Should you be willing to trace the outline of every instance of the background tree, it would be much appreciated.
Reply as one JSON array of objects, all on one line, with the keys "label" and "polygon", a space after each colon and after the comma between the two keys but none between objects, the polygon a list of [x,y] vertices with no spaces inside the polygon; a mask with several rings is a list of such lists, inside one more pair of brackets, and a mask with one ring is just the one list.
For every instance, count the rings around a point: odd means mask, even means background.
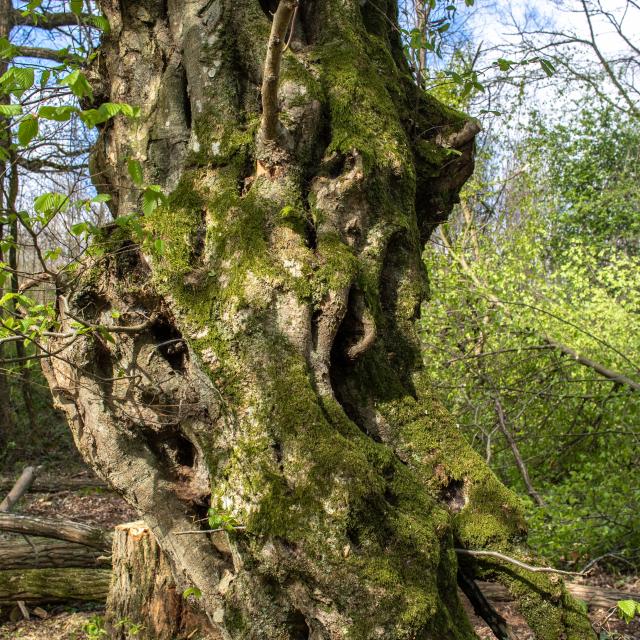
[{"label": "background tree", "polygon": [[[602,61],[598,59],[578,75],[568,75],[557,55],[551,58],[559,71],[550,80],[538,65],[510,66],[517,44],[501,51],[507,76],[483,79],[495,106],[506,105],[501,116],[488,115],[480,168],[448,226],[436,234],[427,258],[434,283],[434,297],[424,322],[427,361],[433,364],[434,380],[486,459],[508,484],[521,487],[540,508],[533,508],[535,544],[554,559],[582,566],[599,559],[621,568],[637,561],[637,481],[630,469],[637,454],[638,369],[635,363],[637,324],[637,119],[615,87],[602,82]],[[616,67],[621,85],[632,87],[634,65]],[[487,95],[467,93],[459,98],[467,104],[487,106]],[[528,48],[527,55],[548,54],[551,48]],[[534,87],[545,97],[539,104],[532,102]],[[530,86],[520,84],[529,73]]]},{"label": "background tree", "polygon": [[80,202],[91,191],[86,159],[93,135],[76,114],[74,88],[65,80],[91,52],[101,19],[76,3],[70,8],[59,2],[32,2],[22,7],[6,0],[0,8],[3,24],[0,40],[0,55],[3,67],[0,114],[2,137],[0,183],[2,188],[0,278],[5,295],[1,297],[0,359],[3,418],[0,426],[5,445],[0,456],[6,466],[21,458],[25,448],[40,457],[68,455],[70,449],[62,417],[52,410],[49,389],[39,371],[38,361],[43,355],[43,345],[36,339],[54,317],[54,290],[56,277],[81,255],[87,244],[71,229],[84,219],[99,220],[100,212],[96,205],[89,210]]}]

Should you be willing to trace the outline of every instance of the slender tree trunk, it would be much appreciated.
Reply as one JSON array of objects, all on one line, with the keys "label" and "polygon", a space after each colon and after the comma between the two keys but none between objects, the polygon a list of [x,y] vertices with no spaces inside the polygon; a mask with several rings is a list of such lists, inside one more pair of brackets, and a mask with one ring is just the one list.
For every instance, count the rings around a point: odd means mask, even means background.
[{"label": "slender tree trunk", "polygon": [[533,485],[529,475],[527,467],[523,459],[516,441],[507,423],[503,407],[499,399],[495,397],[494,402],[499,429],[507,441],[514,457],[515,462],[528,493],[537,505],[541,507],[545,504],[542,498]]},{"label": "slender tree trunk", "polygon": [[[6,369],[0,366],[0,450],[5,450],[9,434],[15,433],[15,417],[12,410],[10,394],[10,385]],[[3,159],[0,163],[0,264],[5,262],[3,243],[5,237],[6,215],[6,202],[5,195],[8,186],[7,175],[7,163]],[[11,0],[0,0],[0,38],[8,38],[11,26],[9,20],[11,4]],[[6,154],[10,145],[10,119],[0,116],[0,148]],[[8,67],[8,61],[0,57],[0,75],[4,74]],[[4,356],[6,351],[4,345],[0,344],[0,362]],[[8,102],[9,96],[0,95],[0,104]],[[4,293],[3,280],[0,276],[0,298]]]},{"label": "slender tree trunk", "polygon": [[[19,273],[18,247],[19,243],[19,226],[17,206],[19,187],[19,170],[15,152],[11,151],[9,157],[10,159],[8,163],[10,170],[7,182],[8,182],[6,214],[9,218],[9,228],[13,243],[8,250],[9,266],[11,270],[10,291],[15,294],[19,293],[20,280]],[[31,375],[24,340],[14,341],[16,358],[18,362],[20,390],[30,432],[36,434],[37,420],[33,400]]]},{"label": "slender tree trunk", "polygon": [[[103,128],[92,161],[97,186],[111,195],[114,216],[136,212],[141,197],[127,173],[127,159],[140,160],[148,183],[159,184],[169,195],[168,204],[146,214],[143,224],[153,240],[136,247],[122,224],[105,229],[100,241],[107,253],[59,303],[65,327],[76,317],[93,324],[118,325],[142,325],[138,331],[114,330],[114,344],[96,333],[86,335],[45,368],[57,402],[67,413],[79,450],[96,471],[137,508],[170,561],[178,589],[198,588],[201,607],[222,638],[307,639],[473,638],[473,632],[456,597],[457,547],[506,549],[519,554],[525,530],[520,504],[465,442],[452,419],[431,395],[414,327],[428,286],[420,253],[427,236],[447,215],[470,171],[477,123],[422,94],[411,77],[397,32],[395,4],[339,0],[306,0],[298,6],[295,38],[277,65],[285,31],[270,39],[272,13],[253,0],[140,1],[106,0],[99,2],[111,25],[93,71],[95,99],[141,105],[143,115],[136,123],[118,119]],[[559,581],[503,566],[491,559],[466,565],[465,575],[492,577],[510,588],[539,638],[591,638],[590,626]],[[228,523],[223,542],[204,531],[208,509],[213,523]],[[274,126],[268,108],[275,85],[280,109]]]}]

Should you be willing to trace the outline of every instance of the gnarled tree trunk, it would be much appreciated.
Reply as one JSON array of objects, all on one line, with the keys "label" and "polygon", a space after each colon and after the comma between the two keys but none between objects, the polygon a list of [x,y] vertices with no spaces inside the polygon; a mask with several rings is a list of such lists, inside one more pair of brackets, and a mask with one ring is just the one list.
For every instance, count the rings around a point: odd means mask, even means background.
[{"label": "gnarled tree trunk", "polygon": [[[92,158],[96,185],[112,195],[112,212],[121,218],[135,211],[141,197],[127,173],[127,159],[139,159],[147,180],[169,193],[168,203],[143,217],[145,229],[156,241],[136,245],[122,220],[99,239],[106,253],[59,301],[63,323],[78,319],[115,328],[112,343],[96,332],[80,339],[46,371],[58,404],[67,412],[78,447],[96,471],[138,509],[169,559],[179,589],[198,588],[202,609],[223,638],[322,639],[473,638],[456,593],[456,547],[493,548],[522,555],[525,530],[520,505],[465,442],[452,419],[430,394],[414,325],[429,286],[420,253],[431,230],[446,217],[471,169],[475,122],[429,98],[415,86],[402,54],[393,1],[303,0],[296,11],[290,47],[279,57],[285,35],[277,26],[294,11],[291,3],[278,12],[270,46],[271,13],[255,0],[101,0],[111,26],[94,69],[95,99],[141,105],[139,121],[118,120],[104,127]],[[488,561],[467,566],[464,572],[499,580],[515,594],[538,638],[591,638],[589,623],[560,582]],[[185,530],[206,529],[207,510],[242,524],[220,539]]]}]

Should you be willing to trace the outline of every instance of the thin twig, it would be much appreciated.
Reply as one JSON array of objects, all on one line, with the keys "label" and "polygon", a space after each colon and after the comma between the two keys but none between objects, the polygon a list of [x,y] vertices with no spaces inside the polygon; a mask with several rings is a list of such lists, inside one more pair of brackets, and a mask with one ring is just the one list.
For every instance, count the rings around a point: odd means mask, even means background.
[{"label": "thin twig", "polygon": [[67,311],[66,315],[75,321],[93,330],[105,330],[110,333],[121,333],[130,334],[143,332],[152,325],[155,319],[153,317],[146,321],[137,325],[129,325],[131,326],[119,325],[114,326],[106,325],[97,325],[84,320],[73,315]]},{"label": "thin twig", "polygon": [[549,567],[538,567],[530,565],[498,552],[482,550],[472,550],[456,548],[455,552],[461,555],[467,555],[475,557],[490,557],[502,560],[509,563],[529,571],[536,573],[552,573],[571,576],[582,576],[585,574],[581,572],[573,572],[565,571]]},{"label": "thin twig", "polygon": [[283,49],[283,53],[289,48],[295,31],[295,26],[296,20],[299,4],[299,2],[296,2],[295,8],[291,19],[289,36],[285,45]]},{"label": "thin twig", "polygon": [[227,528],[220,528],[201,530],[190,530],[178,532],[175,532],[175,535],[200,534],[220,532],[224,531],[225,532],[229,532],[237,530],[245,530],[247,526],[235,526],[229,529]]}]

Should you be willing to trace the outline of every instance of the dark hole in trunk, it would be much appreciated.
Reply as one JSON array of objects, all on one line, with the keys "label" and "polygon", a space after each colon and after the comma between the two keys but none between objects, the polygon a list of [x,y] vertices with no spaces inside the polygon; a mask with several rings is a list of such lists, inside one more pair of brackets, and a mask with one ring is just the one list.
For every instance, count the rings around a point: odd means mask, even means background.
[{"label": "dark hole in trunk", "polygon": [[183,109],[185,120],[185,124],[188,129],[191,129],[192,123],[192,111],[190,98],[188,90],[188,85],[187,80],[186,73],[183,67],[181,66],[182,83],[183,93]]},{"label": "dark hole in trunk", "polygon": [[292,611],[287,618],[287,625],[290,631],[290,635],[289,636],[291,640],[308,640],[310,633],[309,627],[303,614],[297,610]]},{"label": "dark hole in trunk", "polygon": [[183,371],[186,364],[187,351],[186,344],[179,331],[165,318],[160,318],[151,328],[151,332],[157,346],[157,351],[169,364],[174,371]]},{"label": "dark hole in trunk", "polygon": [[461,510],[465,505],[464,492],[464,480],[450,480],[448,484],[440,490],[440,499],[449,506],[452,511],[457,512]]}]

